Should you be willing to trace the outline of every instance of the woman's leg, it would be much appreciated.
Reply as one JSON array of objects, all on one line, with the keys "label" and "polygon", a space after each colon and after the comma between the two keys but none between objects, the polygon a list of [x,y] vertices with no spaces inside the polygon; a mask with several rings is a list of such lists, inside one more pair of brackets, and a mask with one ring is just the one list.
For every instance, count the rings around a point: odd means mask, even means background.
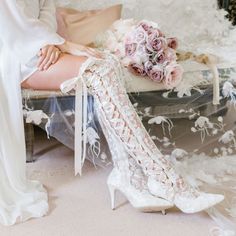
[{"label": "woman's leg", "polygon": [[175,203],[181,210],[187,213],[194,213],[208,208],[223,200],[223,196],[203,193],[197,191],[189,186],[180,175],[177,174],[172,165],[161,153],[153,141],[143,125],[130,101],[122,80],[122,75],[118,61],[112,57],[105,60],[100,60],[95,62],[88,66],[82,77],[88,88],[90,93],[95,97],[95,107],[99,116],[99,120],[105,128],[110,130],[110,134],[119,140],[116,145],[119,150],[119,142],[128,153],[137,163],[142,169],[147,178],[147,187],[150,193],[154,195],[168,200]]},{"label": "woman's leg", "polygon": [[[134,178],[136,182],[141,183],[144,178],[141,174],[139,178],[132,176],[134,172],[138,171],[142,172],[138,165],[135,169],[131,174],[130,160],[131,161],[128,154],[125,150],[120,148],[117,154],[114,146],[119,144],[110,139],[111,138],[108,134],[108,129],[104,128],[104,123],[101,123],[103,130],[108,142],[111,149],[112,157],[115,167],[120,166],[120,173],[124,173],[126,186],[129,186],[128,191],[129,195],[134,193],[133,205],[143,211],[160,211],[174,206],[167,201],[153,196],[144,190],[141,186],[137,190],[135,186],[138,184],[133,184]],[[67,54],[62,54],[58,62],[51,66],[48,70],[44,71],[37,71],[29,78],[22,83],[22,87],[26,88],[46,90],[59,90],[62,83],[68,80],[77,76],[82,64],[86,61],[87,57],[80,57]],[[130,181],[130,185],[126,184]]]},{"label": "woman's leg", "polygon": [[85,57],[81,57],[75,56],[68,54],[62,54],[57,62],[49,67],[49,69],[45,71],[37,71],[21,84],[23,88],[28,88],[42,90],[56,90],[60,89],[60,84],[69,79],[77,76],[80,68],[82,64],[87,58]]},{"label": "woman's leg", "polygon": [[[196,212],[207,208],[214,205],[222,200],[222,196],[202,194],[189,187],[185,182],[182,177],[177,174],[169,162],[163,156],[153,142],[151,138],[143,126],[138,116],[128,98],[119,73],[119,62],[110,59],[93,61],[87,68],[82,76],[84,82],[95,99],[97,112],[100,114],[100,120],[106,129],[110,129],[110,133],[118,138],[122,145],[130,155],[142,169],[148,179],[148,190],[154,195],[173,201],[182,211],[190,213]],[[51,66],[49,70],[41,72],[37,72],[26,81],[26,87],[38,89],[56,89],[60,88],[61,83],[69,79],[78,75],[79,69],[86,58],[75,57],[68,55],[63,55],[57,63]]]}]

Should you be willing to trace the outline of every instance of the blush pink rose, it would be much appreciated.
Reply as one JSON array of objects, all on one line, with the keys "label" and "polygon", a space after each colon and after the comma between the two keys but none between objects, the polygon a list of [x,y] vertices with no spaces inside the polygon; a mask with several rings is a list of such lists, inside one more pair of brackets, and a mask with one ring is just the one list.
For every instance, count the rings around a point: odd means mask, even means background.
[{"label": "blush pink rose", "polygon": [[165,37],[163,33],[163,31],[162,33],[159,29],[150,27],[148,31],[147,30],[148,35],[153,35],[153,34],[158,37]]},{"label": "blush pink rose", "polygon": [[147,61],[144,65],[146,73],[147,73],[148,76],[149,74],[149,73],[152,69],[154,65],[153,64],[151,61]]},{"label": "blush pink rose", "polygon": [[133,56],[136,51],[137,47],[137,44],[135,43],[131,43],[133,44],[125,44],[125,50],[126,56]]},{"label": "blush pink rose", "polygon": [[153,35],[157,36],[158,38],[160,36],[159,32],[160,31],[152,27],[151,26],[147,32],[148,36]]},{"label": "blush pink rose", "polygon": [[169,47],[175,50],[178,48],[178,42],[177,38],[169,38],[167,39],[168,47]]},{"label": "blush pink rose", "polygon": [[142,43],[146,42],[147,37],[147,33],[142,27],[138,27],[135,32],[135,39],[137,43]]},{"label": "blush pink rose", "polygon": [[167,48],[169,49],[165,50],[165,54],[167,61],[172,62],[172,61],[176,61],[177,60],[176,51],[171,48]]},{"label": "blush pink rose", "polygon": [[147,48],[152,51],[159,52],[159,53],[164,51],[167,47],[167,41],[162,37],[158,37],[156,33],[156,32],[153,34],[149,35],[147,44]]},{"label": "blush pink rose", "polygon": [[128,67],[129,71],[135,75],[141,76],[145,76],[147,75],[145,70],[144,65],[136,63],[130,63]]},{"label": "blush pink rose", "polygon": [[158,37],[165,37],[164,33],[158,29],[157,28],[157,33]]},{"label": "blush pink rose", "polygon": [[157,31],[158,31],[156,27],[155,29],[151,23],[150,25],[150,22],[143,21],[138,25],[143,28],[148,35],[149,35],[153,33],[157,33]]},{"label": "blush pink rose", "polygon": [[153,57],[152,61],[153,63],[154,64],[164,64],[167,60],[165,53],[166,52],[162,52],[157,54]]},{"label": "blush pink rose", "polygon": [[147,23],[148,22],[142,22],[138,25],[141,26],[147,33],[149,31],[150,27]]},{"label": "blush pink rose", "polygon": [[156,65],[155,65],[151,67],[151,66],[150,64],[148,70],[147,68],[148,72],[148,77],[155,82],[160,83],[163,81],[164,77],[164,72],[162,66]]},{"label": "blush pink rose", "polygon": [[175,87],[181,82],[183,74],[183,68],[178,64],[175,62],[173,62],[169,64],[165,67],[165,71],[164,73],[165,79],[163,81],[164,86],[165,84],[166,89],[173,89]]},{"label": "blush pink rose", "polygon": [[159,29],[159,27],[157,23],[150,21],[142,20],[138,25],[138,26],[142,26],[143,27],[145,31],[147,31],[151,29]]},{"label": "blush pink rose", "polygon": [[170,48],[168,48],[161,54],[156,55],[155,59],[154,60],[155,63],[162,64],[164,66],[165,66],[171,63],[176,62],[177,58],[176,53],[176,51]]}]

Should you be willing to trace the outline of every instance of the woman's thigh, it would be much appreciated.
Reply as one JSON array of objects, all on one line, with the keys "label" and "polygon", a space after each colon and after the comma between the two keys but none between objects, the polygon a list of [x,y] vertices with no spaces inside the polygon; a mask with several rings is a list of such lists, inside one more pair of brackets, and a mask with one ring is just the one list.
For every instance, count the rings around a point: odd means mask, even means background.
[{"label": "woman's thigh", "polygon": [[60,89],[60,86],[64,81],[74,77],[78,75],[80,67],[87,58],[85,57],[80,57],[68,54],[62,54],[57,62],[49,67],[49,69],[45,71],[37,71],[26,80],[22,82],[21,86],[24,88],[29,88],[41,90],[56,90]]}]

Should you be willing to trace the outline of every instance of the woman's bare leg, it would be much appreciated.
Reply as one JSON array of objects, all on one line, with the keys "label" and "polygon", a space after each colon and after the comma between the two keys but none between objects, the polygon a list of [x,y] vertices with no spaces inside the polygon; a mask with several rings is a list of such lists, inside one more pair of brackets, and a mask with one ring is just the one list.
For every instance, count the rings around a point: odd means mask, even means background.
[{"label": "woman's bare leg", "polygon": [[80,67],[87,58],[85,57],[80,57],[68,54],[62,54],[57,62],[49,67],[49,69],[45,71],[37,71],[26,80],[22,82],[21,86],[24,88],[28,88],[42,90],[59,90],[60,88],[61,83],[78,75]]}]

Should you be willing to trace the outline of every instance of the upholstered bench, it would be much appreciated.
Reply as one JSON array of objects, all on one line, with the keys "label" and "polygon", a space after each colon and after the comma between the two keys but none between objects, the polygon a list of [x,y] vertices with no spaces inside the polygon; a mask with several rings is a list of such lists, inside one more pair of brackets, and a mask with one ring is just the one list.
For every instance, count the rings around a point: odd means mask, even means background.
[{"label": "upholstered bench", "polygon": [[[227,98],[221,99],[219,105],[213,105],[212,102],[213,95],[212,76],[211,72],[207,66],[190,61],[187,61],[182,64],[185,72],[183,77],[182,86],[183,88],[185,85],[189,86],[192,82],[191,92],[191,96],[186,96],[178,97],[178,91],[167,92],[162,85],[140,77],[132,76],[129,73],[125,75],[126,81],[126,88],[131,101],[136,107],[140,114],[144,114],[147,110],[151,112],[152,116],[163,116],[173,120],[174,119],[188,119],[192,114],[185,111],[192,111],[203,116],[224,116],[227,112],[227,105],[226,107]],[[57,119],[53,121],[59,128],[62,136],[71,136],[69,142],[56,138],[65,145],[73,149],[74,147],[73,141],[74,135],[72,125],[71,125],[74,121],[73,111],[75,106],[75,96],[73,92],[69,94],[64,94],[59,91],[42,91],[27,89],[22,90],[23,105],[25,109],[36,111],[42,111],[46,116],[51,117],[52,107],[56,107],[54,112],[57,116]],[[25,133],[27,152],[27,161],[29,162],[34,161],[33,153],[34,149],[34,128],[32,123],[25,122]],[[220,91],[225,81],[229,80],[232,75],[236,73],[236,64],[232,65],[223,65],[218,68],[221,80],[220,87]],[[68,132],[63,133],[66,128],[63,124],[67,116],[60,118],[60,115],[68,112],[71,114],[70,119],[71,124]],[[45,130],[46,120],[43,119],[39,126]],[[143,116],[143,122],[147,122],[148,117]],[[55,137],[54,133],[48,135]],[[200,89],[202,93],[198,93]],[[168,92],[168,96],[164,95]],[[89,101],[93,101],[92,97]],[[183,110],[186,112],[179,112]]]},{"label": "upholstered bench", "polygon": [[[222,99],[219,105],[216,106],[212,105],[212,99],[213,93],[212,86],[202,86],[201,89],[206,92],[199,96],[199,92],[193,91],[190,97],[187,96],[180,98],[173,92],[169,94],[168,98],[163,97],[163,90],[159,91],[145,91],[137,93],[132,92],[128,93],[131,101],[140,112],[145,112],[145,108],[149,108],[154,116],[164,116],[173,119],[183,119],[188,118],[190,114],[186,113],[180,113],[179,110],[188,110],[192,109],[204,116],[213,116],[224,115],[227,111],[226,105],[227,99]],[[36,111],[41,110],[48,116],[50,117],[50,106],[57,104],[56,105],[62,107],[59,109],[70,110],[74,110],[75,97],[73,93],[69,94],[63,94],[59,91],[43,91],[22,89],[23,104],[27,109]],[[27,155],[27,162],[34,162],[34,127],[32,123],[27,123],[25,118],[25,136]],[[39,126],[44,129],[45,129],[46,120],[42,122]],[[143,120],[145,123],[145,118]],[[60,120],[56,122],[61,122]]]}]

